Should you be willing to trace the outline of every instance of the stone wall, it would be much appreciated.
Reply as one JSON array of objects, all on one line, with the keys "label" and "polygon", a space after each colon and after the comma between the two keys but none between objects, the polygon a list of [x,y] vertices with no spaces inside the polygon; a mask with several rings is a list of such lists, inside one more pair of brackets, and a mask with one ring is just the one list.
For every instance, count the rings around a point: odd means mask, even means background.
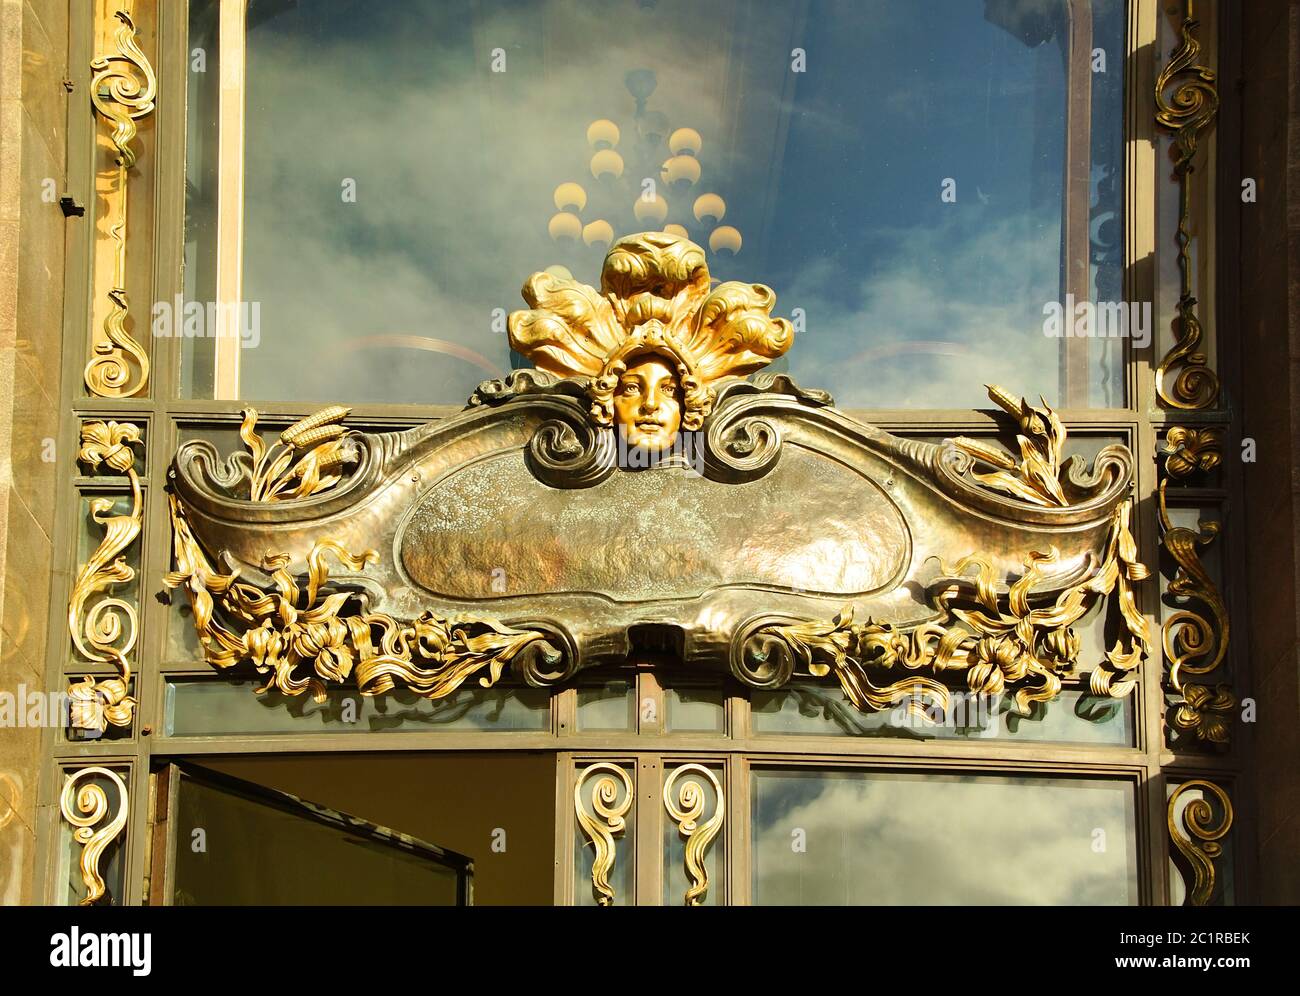
[{"label": "stone wall", "polygon": [[[1241,5],[1242,86],[1223,80],[1223,114],[1241,114],[1241,172],[1258,182],[1258,202],[1241,205],[1240,314],[1236,328],[1221,329],[1221,341],[1240,340],[1243,386],[1234,401],[1244,435],[1257,441],[1257,462],[1244,465],[1245,506],[1232,542],[1244,544],[1248,575],[1247,596],[1233,598],[1236,626],[1247,629],[1258,717],[1254,732],[1254,781],[1258,808],[1258,899],[1264,903],[1300,903],[1300,643],[1300,560],[1297,556],[1300,494],[1300,7],[1271,0]],[[1235,187],[1240,178],[1224,177],[1224,182]]]},{"label": "stone wall", "polygon": [[[17,693],[20,686],[43,690],[50,607],[54,509],[62,340],[65,219],[57,199],[65,190],[67,92],[64,87],[68,33],[68,0],[0,0],[0,692]],[[42,730],[0,724],[0,904],[32,902],[37,783]]]}]

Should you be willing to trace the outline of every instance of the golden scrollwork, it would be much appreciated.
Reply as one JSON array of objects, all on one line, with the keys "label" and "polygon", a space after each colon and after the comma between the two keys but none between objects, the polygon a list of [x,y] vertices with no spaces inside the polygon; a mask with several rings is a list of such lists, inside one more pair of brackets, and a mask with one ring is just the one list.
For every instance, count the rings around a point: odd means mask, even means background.
[{"label": "golden scrollwork", "polygon": [[[1185,410],[1204,409],[1216,405],[1220,392],[1220,379],[1210,367],[1207,355],[1199,349],[1203,333],[1193,293],[1190,253],[1190,181],[1200,134],[1214,122],[1219,106],[1216,74],[1200,62],[1200,46],[1194,34],[1199,22],[1189,16],[1184,18],[1180,30],[1181,42],[1155,81],[1156,123],[1173,133],[1174,176],[1179,185],[1179,219],[1176,237],[1181,288],[1174,321],[1175,343],[1162,359],[1155,372],[1157,395],[1166,406]],[[1178,371],[1170,388],[1165,385],[1172,371]]]},{"label": "golden scrollwork", "polygon": [[[597,762],[586,767],[578,776],[574,791],[575,814],[581,829],[594,848],[591,876],[593,892],[599,906],[610,906],[614,903],[615,891],[609,880],[616,859],[615,839],[626,831],[626,818],[634,802],[634,790],[630,776],[621,766],[607,762]],[[584,788],[591,783],[589,798],[584,798]]]},{"label": "golden scrollwork", "polygon": [[114,33],[114,51],[96,56],[92,61],[91,99],[94,110],[111,126],[110,140],[114,150],[118,214],[109,229],[115,248],[112,288],[108,292],[111,306],[100,333],[94,339],[91,358],[84,369],[84,381],[91,394],[101,397],[127,397],[144,392],[151,368],[147,351],[126,329],[129,307],[126,289],[127,215],[129,172],[138,159],[132,143],[137,133],[137,122],[155,109],[156,81],[154,70],[136,40],[137,33],[129,12],[122,10],[114,15],[118,23]]},{"label": "golden scrollwork", "polygon": [[330,539],[317,542],[308,554],[305,586],[290,573],[288,556],[268,555],[261,567],[272,576],[273,591],[239,579],[238,573],[218,574],[193,536],[178,500],[170,498],[176,568],[164,577],[165,585],[187,591],[206,662],[221,670],[249,661],[268,681],[258,692],[274,689],[291,696],[310,691],[317,700],[324,700],[327,686],[355,679],[361,695],[379,695],[401,684],[427,699],[444,698],[477,673],[482,687],[490,687],[527,651],[553,657],[556,653],[541,630],[513,630],[489,619],[442,620],[426,612],[408,624],[383,613],[366,613],[355,591],[329,591],[329,557],[355,572],[377,556],[373,550],[354,555]]},{"label": "golden scrollwork", "polygon": [[[1058,552],[1028,554],[1025,572],[1001,595],[990,562],[978,556],[965,557],[951,569],[940,567],[946,578],[929,593],[931,602],[945,613],[945,620],[902,632],[880,622],[854,623],[850,606],[828,622],[765,626],[756,636],[774,635],[793,654],[796,666],[818,678],[834,673],[849,700],[863,712],[902,704],[920,716],[930,707],[948,709],[950,682],[977,694],[998,695],[1011,691],[1015,710],[1026,715],[1032,702],[1054,700],[1062,687],[1062,678],[1078,674],[1079,640],[1072,627],[1100,597],[1116,597],[1125,633],[1090,672],[1092,694],[1119,698],[1131,693],[1138,679],[1138,666],[1149,655],[1149,635],[1145,620],[1136,607],[1133,586],[1148,577],[1148,569],[1136,559],[1136,544],[1130,531],[1131,501],[1124,501],[1114,510],[1105,554],[1078,583],[1067,588],[1048,604],[1036,604],[1034,590],[1059,562]],[[872,680],[872,672],[884,679],[884,684]]]},{"label": "golden scrollwork", "polygon": [[1163,546],[1178,567],[1168,586],[1168,593],[1202,605],[1202,612],[1180,607],[1162,621],[1162,644],[1168,665],[1167,682],[1175,697],[1171,722],[1177,728],[1209,743],[1226,744],[1230,737],[1230,718],[1237,700],[1228,687],[1220,683],[1213,691],[1206,686],[1185,683],[1186,677],[1212,674],[1226,659],[1231,633],[1226,603],[1200,557],[1200,550],[1217,539],[1220,524],[1212,521],[1200,523],[1197,530],[1175,525],[1169,513],[1167,493],[1169,479],[1182,479],[1217,467],[1222,460],[1223,430],[1216,428],[1171,427],[1163,448],[1165,477],[1159,482],[1158,507]]},{"label": "golden scrollwork", "polygon": [[[100,766],[89,766],[67,773],[60,797],[60,808],[63,818],[74,828],[73,837],[81,845],[80,870],[87,892],[80,905],[93,905],[106,895],[106,884],[100,869],[100,862],[107,847],[120,836],[127,823],[129,806],[126,787],[120,776],[111,769]],[[104,778],[113,785],[118,795],[117,811],[106,821],[110,808],[108,794],[101,785],[94,782],[94,778]]]},{"label": "golden scrollwork", "polygon": [[104,527],[104,537],[95,551],[78,572],[68,603],[68,628],[75,648],[88,661],[113,664],[118,674],[100,681],[89,675],[69,687],[72,728],[102,732],[109,726],[130,727],[137,701],[130,694],[131,673],[128,658],[136,642],[138,623],[136,608],[124,599],[113,597],[95,598],[135,579],[136,573],[122,554],[138,539],[143,521],[143,497],[132,446],[141,444],[139,427],[129,423],[92,421],[82,424],[78,459],[93,468],[105,466],[129,479],[132,504],[129,514],[115,514],[115,498],[98,496],[89,502],[93,519]]},{"label": "golden scrollwork", "polygon": [[[1233,808],[1227,793],[1220,787],[1203,778],[1180,783],[1170,796],[1167,806],[1167,824],[1169,835],[1177,850],[1176,862],[1185,875],[1190,870],[1193,879],[1188,884],[1184,905],[1207,906],[1213,897],[1216,881],[1216,862],[1223,852],[1221,841],[1231,829],[1234,818]],[[1191,798],[1180,806],[1184,796],[1193,792],[1202,793],[1199,797]]]},{"label": "golden scrollwork", "polygon": [[[707,894],[709,882],[705,860],[709,847],[723,825],[725,818],[725,796],[720,782],[709,769],[699,764],[687,763],[674,768],[665,781],[663,791],[664,804],[685,842],[684,853],[684,864],[690,883],[684,895],[684,906],[697,906],[702,904]],[[707,819],[702,820],[707,802],[706,793],[699,779],[703,779],[712,787],[716,801],[715,812]]]}]

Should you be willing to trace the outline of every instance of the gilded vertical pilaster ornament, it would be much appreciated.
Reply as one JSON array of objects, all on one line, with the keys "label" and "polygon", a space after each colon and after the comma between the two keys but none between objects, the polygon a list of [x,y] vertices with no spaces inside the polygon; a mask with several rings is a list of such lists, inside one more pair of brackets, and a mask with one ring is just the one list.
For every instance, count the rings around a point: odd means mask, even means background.
[{"label": "gilded vertical pilaster ornament", "polygon": [[[1203,331],[1196,313],[1197,301],[1193,293],[1190,252],[1190,182],[1200,134],[1214,122],[1219,106],[1216,73],[1199,62],[1201,49],[1194,33],[1200,22],[1187,15],[1180,28],[1181,41],[1157,79],[1155,87],[1156,123],[1173,134],[1174,176],[1179,185],[1179,221],[1176,236],[1180,277],[1180,293],[1174,325],[1175,343],[1158,364],[1155,375],[1157,395],[1166,406],[1186,410],[1212,408],[1219,400],[1220,382],[1205,353],[1199,350]],[[1166,386],[1170,375],[1174,377],[1172,385]]]},{"label": "gilded vertical pilaster ornament", "polygon": [[[129,806],[126,787],[120,776],[109,768],[92,765],[67,774],[60,798],[60,809],[63,817],[74,829],[73,837],[82,847],[80,859],[80,874],[88,892],[79,904],[84,906],[93,905],[106,895],[106,884],[100,869],[100,862],[107,847],[120,836],[127,823]],[[108,796],[103,787],[87,780],[98,776],[110,780],[118,793],[118,808],[111,816]]]},{"label": "gilded vertical pilaster ornament", "polygon": [[[721,785],[715,775],[704,766],[689,762],[674,769],[665,782],[663,792],[664,805],[685,842],[684,861],[687,876],[691,883],[684,895],[684,906],[701,906],[707,895],[709,880],[705,860],[709,847],[721,828],[725,818],[725,796]],[[707,819],[702,819],[707,803],[706,793],[699,779],[704,779],[712,786],[716,801],[715,812]],[[689,776],[682,781],[675,795],[674,790],[682,776]]]},{"label": "gilded vertical pilaster ornament", "polygon": [[127,221],[129,174],[138,157],[131,144],[137,135],[137,122],[155,109],[156,81],[154,70],[136,41],[137,31],[127,10],[115,13],[114,51],[96,56],[92,61],[91,101],[95,112],[111,126],[118,213],[108,230],[114,242],[113,286],[108,292],[111,307],[100,331],[95,335],[91,357],[84,370],[84,381],[91,394],[101,397],[126,397],[143,393],[151,371],[147,352],[126,328],[129,306],[126,288]]},{"label": "gilded vertical pilaster ornament", "polygon": [[[1184,875],[1191,871],[1191,882],[1185,881],[1188,891],[1183,905],[1208,906],[1214,893],[1216,881],[1216,862],[1223,852],[1221,841],[1232,828],[1234,814],[1230,799],[1222,788],[1204,779],[1195,779],[1180,784],[1170,796],[1167,806],[1168,833],[1179,854],[1175,861]],[[1181,798],[1190,791],[1201,791],[1203,796],[1188,800],[1179,813]],[[1217,807],[1207,796],[1215,800]]]},{"label": "gilded vertical pilaster ornament", "polygon": [[[634,791],[631,778],[623,768],[609,762],[598,762],[587,767],[579,774],[574,792],[575,812],[580,826],[594,848],[591,876],[592,888],[599,906],[610,906],[614,903],[615,891],[609,880],[616,859],[615,839],[626,831],[626,817],[633,805]],[[584,799],[584,789],[591,782],[589,799]]]},{"label": "gilded vertical pilaster ornament", "polygon": [[143,521],[142,485],[135,469],[135,454],[131,447],[141,442],[138,426],[127,423],[93,421],[82,424],[78,460],[94,468],[104,465],[128,478],[133,506],[128,514],[116,514],[114,497],[96,497],[89,502],[93,518],[104,527],[104,536],[96,550],[77,573],[68,605],[68,628],[75,648],[86,661],[113,664],[117,675],[97,681],[91,674],[69,688],[72,728],[102,732],[109,726],[130,727],[137,701],[129,694],[131,675],[128,657],[136,642],[138,619],[135,607],[121,598],[109,596],[92,602],[95,597],[112,591],[114,587],[133,581],[136,575],[123,554],[138,539]]},{"label": "gilded vertical pilaster ornament", "polygon": [[1159,485],[1158,506],[1162,545],[1177,566],[1167,592],[1200,605],[1199,611],[1182,607],[1162,620],[1162,643],[1168,667],[1165,681],[1175,698],[1171,705],[1170,723],[1178,729],[1212,744],[1225,744],[1230,740],[1231,718],[1237,704],[1235,696],[1224,683],[1214,688],[1188,683],[1187,678],[1215,673],[1226,659],[1231,629],[1226,605],[1199,552],[1218,538],[1219,522],[1203,522],[1196,531],[1173,523],[1168,507],[1168,483],[1215,469],[1222,460],[1223,429],[1174,427],[1168,431],[1163,449],[1165,471]]}]

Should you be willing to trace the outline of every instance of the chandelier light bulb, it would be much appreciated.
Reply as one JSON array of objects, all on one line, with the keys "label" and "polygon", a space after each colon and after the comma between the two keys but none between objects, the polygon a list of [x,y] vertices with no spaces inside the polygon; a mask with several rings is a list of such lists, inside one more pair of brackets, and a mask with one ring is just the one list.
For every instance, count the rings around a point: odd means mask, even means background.
[{"label": "chandelier light bulb", "polygon": [[618,145],[620,138],[620,131],[617,125],[613,121],[606,119],[600,119],[591,123],[587,130],[587,141],[592,148],[599,150],[612,148]]},{"label": "chandelier light bulb", "polygon": [[598,219],[586,225],[582,231],[582,238],[587,245],[606,249],[613,240],[614,235],[612,226],[606,221]]},{"label": "chandelier light bulb", "polygon": [[725,252],[733,256],[739,253],[742,243],[741,233],[733,226],[719,226],[710,234],[709,245],[710,249],[716,253]]},{"label": "chandelier light bulb", "polygon": [[559,212],[552,217],[548,225],[548,231],[551,238],[556,242],[569,241],[575,241],[580,237],[582,230],[582,224],[577,215],[567,212]]},{"label": "chandelier light bulb", "polygon": [[663,222],[668,212],[668,203],[661,195],[656,194],[653,199],[648,200],[643,197],[638,197],[634,204],[634,214],[638,221],[659,224]]},{"label": "chandelier light bulb", "polygon": [[715,223],[721,221],[725,215],[726,207],[724,200],[715,193],[706,193],[697,198],[694,203],[693,210],[696,219],[702,222],[708,219]]},{"label": "chandelier light bulb", "polygon": [[682,225],[673,223],[664,226],[663,231],[667,234],[674,235],[683,238],[689,238],[689,234],[686,228]]},{"label": "chandelier light bulb", "polygon": [[669,148],[675,156],[688,155],[697,157],[702,147],[702,139],[699,133],[692,128],[682,127],[674,131],[669,138]]},{"label": "chandelier light bulb", "polygon": [[692,156],[684,155],[678,155],[671,158],[664,163],[661,174],[663,180],[670,185],[688,187],[695,184],[699,180],[701,173],[701,167],[699,161]]},{"label": "chandelier light bulb", "polygon": [[586,207],[587,197],[585,190],[577,182],[563,182],[554,191],[554,201],[557,211],[565,211],[571,209],[575,212],[580,212]]},{"label": "chandelier light bulb", "polygon": [[624,164],[622,157],[616,152],[611,149],[606,149],[597,152],[592,158],[590,165],[592,176],[599,181],[607,177],[618,178],[623,174]]}]

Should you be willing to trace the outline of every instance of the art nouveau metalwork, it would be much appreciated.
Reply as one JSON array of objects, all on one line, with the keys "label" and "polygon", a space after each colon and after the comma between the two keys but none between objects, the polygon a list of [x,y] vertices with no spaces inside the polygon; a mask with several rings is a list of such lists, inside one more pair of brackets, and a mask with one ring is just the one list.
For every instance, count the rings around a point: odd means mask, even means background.
[{"label": "art nouveau metalwork", "polygon": [[[578,776],[574,791],[575,814],[582,831],[594,848],[591,876],[592,887],[598,904],[604,906],[614,905],[615,891],[608,878],[616,860],[615,838],[622,836],[626,828],[626,818],[633,804],[634,792],[631,778],[621,766],[607,762],[599,762],[586,767]],[[584,797],[584,791],[589,784],[590,792]]]},{"label": "art nouveau metalwork", "polygon": [[[1053,600],[1035,606],[1032,593],[1044,589],[1043,581],[1058,564],[1060,554],[1029,553],[1023,574],[1000,596],[991,564],[980,556],[966,556],[951,569],[941,566],[944,579],[929,590],[929,599],[946,613],[943,619],[902,633],[886,622],[854,623],[851,605],[826,624],[771,625],[757,632],[776,641],[764,649],[764,658],[777,663],[783,684],[796,670],[816,676],[835,675],[849,700],[865,712],[902,704],[923,717],[931,707],[946,712],[950,702],[946,680],[954,678],[975,694],[1000,695],[1010,691],[1015,710],[1027,715],[1032,702],[1054,700],[1065,677],[1078,676],[1079,641],[1071,628],[1098,597],[1116,593],[1126,634],[1091,671],[1091,692],[1120,698],[1134,690],[1138,665],[1149,653],[1148,629],[1135,603],[1132,586],[1148,577],[1147,569],[1136,560],[1136,545],[1129,530],[1130,502],[1117,506],[1105,555],[1079,582],[1058,592]],[[873,672],[883,679],[875,684]]]},{"label": "art nouveau metalwork", "polygon": [[[705,860],[708,850],[724,823],[726,811],[724,792],[718,779],[709,769],[700,764],[688,763],[676,767],[665,780],[662,794],[665,808],[685,842],[684,855],[685,870],[690,883],[684,895],[684,906],[702,906],[710,885]],[[704,815],[708,799],[701,780],[711,786],[716,803],[713,814],[705,820]]]},{"label": "art nouveau metalwork", "polygon": [[108,229],[115,244],[112,286],[108,293],[110,308],[101,331],[94,336],[92,356],[84,370],[85,385],[94,396],[105,397],[126,397],[142,393],[148,383],[150,368],[148,353],[126,328],[129,306],[126,289],[127,228],[129,174],[138,157],[132,145],[137,133],[137,122],[155,109],[156,79],[153,68],[136,41],[136,29],[127,10],[116,12],[115,51],[96,56],[92,63],[91,99],[94,111],[111,126],[110,140],[114,151],[116,216]]},{"label": "art nouveau metalwork", "polygon": [[130,694],[131,672],[128,658],[136,643],[138,620],[135,606],[124,599],[105,594],[135,579],[136,573],[123,555],[139,537],[143,520],[143,496],[132,447],[141,443],[139,426],[111,421],[90,421],[82,424],[78,460],[94,469],[104,465],[129,480],[132,507],[126,515],[115,512],[117,499],[103,495],[89,501],[92,518],[104,527],[104,536],[94,553],[78,571],[68,603],[67,624],[74,647],[86,661],[113,664],[116,676],[98,680],[91,674],[68,689],[71,706],[70,726],[102,733],[109,726],[130,727],[137,700]]},{"label": "art nouveau metalwork", "polygon": [[1173,523],[1168,506],[1168,483],[1217,468],[1222,458],[1223,430],[1212,427],[1202,428],[1172,427],[1167,434],[1163,449],[1164,475],[1159,484],[1158,504],[1163,546],[1177,566],[1167,588],[1170,595],[1201,605],[1200,612],[1183,606],[1165,617],[1162,623],[1162,640],[1167,666],[1166,681],[1175,698],[1171,705],[1171,724],[1202,741],[1226,745],[1231,731],[1230,719],[1237,700],[1225,683],[1213,688],[1187,683],[1187,678],[1215,673],[1224,664],[1229,646],[1230,626],[1227,608],[1215,582],[1201,561],[1200,550],[1217,539],[1220,524],[1213,521],[1202,522],[1196,531]]},{"label": "art nouveau metalwork", "polygon": [[[291,427],[268,449],[249,409],[240,433],[248,451],[225,460],[204,440],[183,444],[171,472],[175,568],[166,583],[188,590],[207,660],[222,669],[249,661],[288,694],[353,679],[369,694],[403,683],[433,697],[448,694],[472,673],[491,684],[508,665],[518,679],[537,686],[562,684],[584,668],[627,657],[634,629],[655,628],[679,641],[686,666],[726,670],[751,687],[780,688],[795,674],[835,675],[859,708],[943,700],[950,681],[981,692],[1013,691],[1019,708],[1055,696],[1064,678],[1089,678],[1095,694],[1126,695],[1148,646],[1133,587],[1145,577],[1129,528],[1132,457],[1122,445],[1103,448],[1090,471],[1064,455],[1066,431],[1054,413],[991,387],[990,396],[1016,419],[1019,459],[986,441],[963,437],[939,444],[899,438],[834,410],[826,393],[800,389],[785,377],[730,377],[784,351],[792,330],[769,315],[775,296],[764,287],[711,283],[699,248],[660,232],[622,240],[610,252],[600,292],[542,274],[531,278],[525,292],[539,308],[511,316],[514,342],[556,369],[587,374],[563,379],[532,369],[481,386],[461,415],[405,431],[374,434],[343,429],[347,410],[336,406]],[[671,460],[636,461],[632,434],[662,444],[674,426],[620,401],[619,384],[652,361],[678,377],[682,428]],[[1104,659],[1080,670],[1074,622],[1106,595],[1116,599],[1124,636]]]},{"label": "art nouveau metalwork", "polygon": [[1177,848],[1176,863],[1185,874],[1190,871],[1185,905],[1205,906],[1209,904],[1215,892],[1216,876],[1216,861],[1222,856],[1223,848],[1220,842],[1230,831],[1234,818],[1233,808],[1227,793],[1220,787],[1205,779],[1195,779],[1180,783],[1170,796],[1167,805],[1167,822],[1170,839]]},{"label": "art nouveau metalwork", "polygon": [[[1174,325],[1175,344],[1160,361],[1155,373],[1157,395],[1166,406],[1186,410],[1211,408],[1217,403],[1220,391],[1219,378],[1211,368],[1206,354],[1199,350],[1203,330],[1196,312],[1190,257],[1190,185],[1200,133],[1212,124],[1219,107],[1216,73],[1200,62],[1200,46],[1194,34],[1199,22],[1188,15],[1180,27],[1181,43],[1155,81],[1156,123],[1173,133],[1174,176],[1179,185],[1179,219],[1177,234],[1180,293]],[[1175,376],[1172,385],[1167,384],[1170,375]]]},{"label": "art nouveau metalwork", "polygon": [[[127,823],[129,806],[125,783],[114,770],[100,766],[89,766],[67,773],[60,797],[60,810],[64,820],[74,828],[73,837],[82,846],[79,867],[87,891],[79,905],[94,905],[106,896],[106,885],[100,866],[105,850],[121,834]],[[117,807],[110,817],[111,806],[106,790],[91,779],[104,779],[112,784],[117,794]]]}]

